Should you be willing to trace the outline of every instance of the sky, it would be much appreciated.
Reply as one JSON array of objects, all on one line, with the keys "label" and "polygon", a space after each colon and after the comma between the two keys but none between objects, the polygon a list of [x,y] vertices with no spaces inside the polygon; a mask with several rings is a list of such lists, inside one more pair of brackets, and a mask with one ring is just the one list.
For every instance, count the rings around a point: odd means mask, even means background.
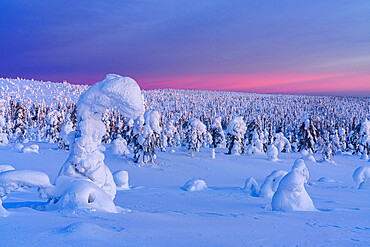
[{"label": "sky", "polygon": [[134,78],[142,89],[170,88],[237,91],[261,93],[275,93],[331,95],[370,96],[370,1],[344,0],[327,1],[275,0],[268,1],[260,0],[181,0],[116,0],[105,1],[85,0],[46,0],[31,1],[27,0],[0,0],[0,77],[34,79],[48,81],[66,81],[77,84],[93,84],[104,79],[106,74],[113,73]]}]

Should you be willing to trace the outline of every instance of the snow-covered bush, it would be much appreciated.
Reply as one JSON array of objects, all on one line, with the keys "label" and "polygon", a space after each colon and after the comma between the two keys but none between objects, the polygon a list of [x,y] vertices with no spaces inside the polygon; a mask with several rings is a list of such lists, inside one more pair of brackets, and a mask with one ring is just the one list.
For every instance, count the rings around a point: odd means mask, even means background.
[{"label": "snow-covered bush", "polygon": [[235,116],[229,123],[227,127],[226,134],[227,132],[227,142],[228,154],[239,154],[243,153],[244,147],[244,137],[246,130],[246,125],[241,116]]},{"label": "snow-covered bush", "polygon": [[48,175],[44,173],[39,171],[27,170],[9,170],[0,173],[0,198],[5,196],[12,192],[21,188],[35,188],[44,189],[51,186],[51,184]]},{"label": "snow-covered bush", "polygon": [[185,184],[182,188],[183,190],[188,191],[197,191],[204,190],[208,188],[205,181],[200,179],[192,179],[185,183]]},{"label": "snow-covered bush", "polygon": [[127,141],[119,135],[118,135],[116,139],[113,142],[113,144],[112,153],[118,155],[123,155],[125,156],[129,154],[129,150],[127,146]]},{"label": "snow-covered bush", "polygon": [[185,131],[185,135],[184,146],[186,146],[192,156],[194,155],[194,152],[199,152],[200,147],[202,146],[206,139],[207,135],[206,126],[196,118],[191,118],[186,124]]},{"label": "snow-covered bush", "polygon": [[247,178],[245,182],[245,186],[244,186],[243,190],[248,193],[252,196],[258,196],[258,185],[257,181],[253,178]]},{"label": "snow-covered bush", "polygon": [[278,161],[278,150],[275,146],[274,144],[271,144],[269,148],[267,150],[266,154],[270,160],[274,162]]},{"label": "snow-covered bush", "polygon": [[259,197],[270,198],[272,198],[278,187],[280,182],[282,179],[287,173],[286,171],[280,170],[274,170],[271,174],[267,176],[264,182],[261,186],[259,193]]},{"label": "snow-covered bush", "polygon": [[354,172],[352,176],[354,181],[355,181],[358,186],[359,189],[365,189],[370,188],[370,166],[359,166]]},{"label": "snow-covered bush", "polygon": [[293,211],[316,211],[315,207],[312,200],[306,191],[304,186],[305,182],[305,177],[299,173],[294,171],[289,173],[282,178],[280,182],[277,190],[272,198],[271,206],[273,211],[286,211],[284,212]]},{"label": "snow-covered bush", "polygon": [[128,172],[123,170],[119,170],[114,173],[113,172],[113,177],[117,187],[117,190],[128,190],[130,189],[129,184],[129,179]]},{"label": "snow-covered bush", "polygon": [[273,145],[277,148],[279,152],[290,152],[291,150],[291,145],[289,141],[284,135],[282,132],[278,132],[280,133],[275,133],[274,138],[274,140]]}]

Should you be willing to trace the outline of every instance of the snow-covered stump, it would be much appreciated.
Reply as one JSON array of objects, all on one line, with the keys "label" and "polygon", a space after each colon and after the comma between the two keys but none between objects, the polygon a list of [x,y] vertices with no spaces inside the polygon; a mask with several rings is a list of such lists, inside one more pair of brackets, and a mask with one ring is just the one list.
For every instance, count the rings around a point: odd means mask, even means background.
[{"label": "snow-covered stump", "polygon": [[359,189],[370,189],[370,166],[359,166],[354,172],[352,176],[353,179],[358,186]]},{"label": "snow-covered stump", "polygon": [[258,195],[260,197],[271,199],[276,191],[282,178],[287,174],[287,172],[282,170],[274,170],[271,174],[267,176],[263,184],[262,184],[259,192]]},{"label": "snow-covered stump", "polygon": [[115,180],[117,190],[130,190],[129,183],[129,179],[128,172],[123,170],[119,170],[114,173],[113,174],[114,182]]},{"label": "snow-covered stump", "polygon": [[199,191],[204,190],[208,188],[206,182],[204,180],[198,179],[192,179],[185,183],[185,185],[180,189],[183,189],[185,191]]},{"label": "snow-covered stump", "polygon": [[258,196],[258,185],[257,181],[253,178],[247,178],[245,182],[245,185],[243,189],[242,190],[248,193],[252,196]]},{"label": "snow-covered stump", "polygon": [[275,194],[273,195],[271,205],[273,211],[286,211],[284,212],[293,211],[317,211],[314,205],[312,200],[305,189],[304,185],[305,183],[305,177],[299,173],[294,171],[289,173],[285,176],[283,178],[280,182],[277,190]]},{"label": "snow-covered stump", "polygon": [[[143,113],[143,100],[139,86],[132,78],[112,74],[108,74],[104,80],[92,86],[83,94],[80,97],[77,105],[78,109],[78,130],[74,144],[69,157],[60,170],[58,177],[66,176],[74,178],[79,181],[85,179],[79,184],[86,184],[90,181],[108,195],[112,203],[116,193],[116,185],[114,182],[112,173],[104,163],[104,155],[99,148],[102,138],[106,131],[105,126],[101,120],[101,116],[106,109],[112,107],[119,107],[119,111],[124,115],[131,118],[136,118]],[[80,190],[81,186],[70,186],[71,193],[75,190]],[[80,199],[78,197],[79,193],[75,193],[76,197],[75,199],[77,204]],[[95,203],[95,207],[100,207],[100,203]],[[95,195],[101,195],[100,192]]]}]

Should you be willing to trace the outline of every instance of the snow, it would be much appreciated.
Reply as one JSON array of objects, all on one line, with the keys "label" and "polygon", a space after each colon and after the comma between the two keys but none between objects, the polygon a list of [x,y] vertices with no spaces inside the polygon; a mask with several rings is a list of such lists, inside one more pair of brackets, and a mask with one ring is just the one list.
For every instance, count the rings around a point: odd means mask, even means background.
[{"label": "snow", "polygon": [[271,204],[272,210],[277,211],[286,211],[284,212],[293,211],[316,211],[315,207],[312,200],[305,189],[304,185],[306,178],[300,173],[293,171],[283,177],[279,184],[278,188],[275,194],[273,195]]},{"label": "snow", "polygon": [[204,190],[208,188],[205,181],[200,179],[192,179],[185,183],[185,184],[182,188],[183,190],[188,191],[199,191]]},{"label": "snow", "polygon": [[370,188],[370,166],[359,166],[354,172],[352,176],[354,181],[355,181],[359,188],[360,189],[366,189]]},{"label": "snow", "polygon": [[280,170],[274,170],[271,174],[267,176],[264,182],[261,186],[259,193],[259,196],[264,198],[268,198],[271,199],[276,191],[281,180],[287,173],[286,171]]},{"label": "snow", "polygon": [[309,172],[303,159],[298,159],[294,161],[294,166],[293,164],[291,172],[297,172],[301,174],[304,178],[305,179],[305,183],[308,183],[309,177]]},{"label": "snow", "polygon": [[14,170],[16,169],[12,166],[10,165],[0,165],[0,173],[7,171]]},{"label": "snow", "polygon": [[273,143],[267,150],[266,154],[269,158],[270,160],[274,162],[278,161],[278,152],[279,152],[277,148]]},{"label": "snow", "polygon": [[55,181],[55,187],[51,187],[46,193],[51,199],[50,203],[46,208],[53,210],[60,210],[64,211],[73,210],[87,210],[108,212],[113,213],[117,213],[118,211],[113,201],[108,194],[89,180],[84,178],[76,179],[70,177],[64,176],[59,176]]},{"label": "snow", "polygon": [[120,155],[128,155],[129,153],[129,149],[127,147],[127,141],[123,138],[120,136],[118,136],[113,142],[113,148],[112,150],[113,154]]},{"label": "snow", "polygon": [[253,178],[249,178],[247,179],[246,179],[244,188],[242,189],[246,192],[253,196],[258,196],[258,192],[259,190],[257,181]]},{"label": "snow", "polygon": [[27,187],[36,188],[45,188],[51,186],[50,181],[48,175],[44,173],[39,171],[27,170],[8,170],[0,173],[0,197],[3,197],[12,192],[21,188]]},{"label": "snow", "polygon": [[117,189],[118,190],[128,190],[130,189],[129,184],[129,179],[128,172],[123,170],[119,170],[114,173],[113,174],[114,182],[116,183]]},{"label": "snow", "polygon": [[39,153],[39,146],[36,144],[32,144],[34,145],[30,145],[22,148],[21,152],[24,153]]}]

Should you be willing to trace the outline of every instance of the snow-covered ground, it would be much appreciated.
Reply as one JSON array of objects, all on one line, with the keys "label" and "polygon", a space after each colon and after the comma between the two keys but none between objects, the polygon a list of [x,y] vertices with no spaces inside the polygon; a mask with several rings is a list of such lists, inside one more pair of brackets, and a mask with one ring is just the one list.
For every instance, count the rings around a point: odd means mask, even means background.
[{"label": "snow-covered ground", "polygon": [[[333,157],[335,164],[306,162],[310,174],[309,185],[304,185],[318,211],[306,212],[277,212],[271,210],[271,199],[251,196],[242,189],[247,178],[254,177],[260,186],[266,177],[274,170],[284,170],[289,172],[295,160],[301,157],[299,153],[279,154],[279,162],[272,162],[265,156],[226,155],[227,149],[217,148],[215,160],[211,156],[211,149],[203,148],[193,157],[178,149],[174,152],[157,152],[157,166],[136,166],[130,158],[120,158],[112,153],[112,144],[108,144],[105,153],[105,163],[112,171],[123,170],[128,171],[131,189],[118,191],[114,200],[115,204],[124,209],[119,213],[106,213],[75,210],[43,210],[47,200],[40,199],[34,189],[23,189],[12,193],[2,202],[9,215],[0,219],[0,246],[297,246],[370,246],[370,190],[360,190],[352,178],[353,171],[360,166],[369,166],[369,162],[346,154]],[[39,153],[21,153],[8,146],[0,146],[0,165],[11,165],[16,169],[38,170],[49,175],[52,183],[57,176],[60,168],[69,155],[68,151],[58,150],[56,144],[36,143],[40,146]],[[208,189],[197,191],[186,191],[181,189],[187,181],[196,178],[202,179],[207,183]],[[322,177],[329,178],[335,182],[317,182]],[[32,142],[26,145],[36,144]]]}]

